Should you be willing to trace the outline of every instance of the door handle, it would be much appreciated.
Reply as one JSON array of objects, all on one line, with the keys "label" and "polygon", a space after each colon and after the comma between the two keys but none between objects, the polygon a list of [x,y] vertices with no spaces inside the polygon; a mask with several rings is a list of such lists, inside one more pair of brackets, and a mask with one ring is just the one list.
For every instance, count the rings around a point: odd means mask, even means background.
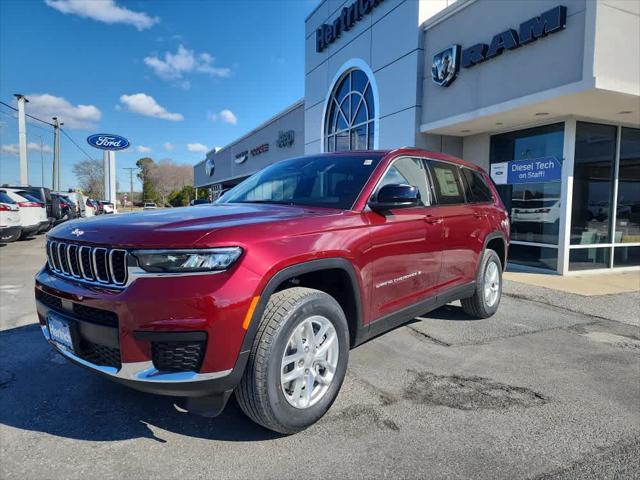
[{"label": "door handle", "polygon": [[487,214],[479,212],[474,212],[474,217],[478,219],[485,218]]},{"label": "door handle", "polygon": [[437,224],[442,223],[443,219],[442,217],[436,217],[432,215],[427,215],[424,219],[425,222],[429,224]]}]

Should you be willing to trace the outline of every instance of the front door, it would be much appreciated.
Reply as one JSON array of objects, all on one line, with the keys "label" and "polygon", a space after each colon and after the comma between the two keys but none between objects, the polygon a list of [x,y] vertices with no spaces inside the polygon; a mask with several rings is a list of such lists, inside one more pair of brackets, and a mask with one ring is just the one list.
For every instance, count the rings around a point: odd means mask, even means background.
[{"label": "front door", "polygon": [[432,206],[431,193],[427,179],[426,166],[422,159],[404,157],[394,160],[375,191],[388,184],[408,184],[417,187],[421,195],[421,205],[415,207],[394,209],[382,214],[370,211],[365,213],[371,226],[371,247],[368,253],[371,278],[371,319],[376,320],[390,313],[411,305],[429,297],[437,289],[441,266],[443,219],[437,215],[438,208]]}]

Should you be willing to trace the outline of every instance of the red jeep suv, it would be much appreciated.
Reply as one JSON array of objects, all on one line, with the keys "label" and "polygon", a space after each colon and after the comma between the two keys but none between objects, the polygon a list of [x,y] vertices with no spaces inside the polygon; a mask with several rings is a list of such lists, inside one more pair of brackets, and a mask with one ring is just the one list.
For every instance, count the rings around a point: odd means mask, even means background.
[{"label": "red jeep suv", "polygon": [[414,149],[313,155],[281,161],[262,170],[226,193],[213,205],[89,218],[65,223],[48,233],[46,266],[36,275],[35,296],[42,333],[55,349],[70,360],[108,378],[142,391],[178,397],[181,408],[212,417],[221,412],[233,391],[243,411],[258,424],[282,433],[298,432],[320,419],[335,399],[345,376],[350,348],[448,302],[460,299],[465,313],[482,318],[491,316],[498,308],[509,239],[508,216],[487,174],[477,167],[451,156]]}]

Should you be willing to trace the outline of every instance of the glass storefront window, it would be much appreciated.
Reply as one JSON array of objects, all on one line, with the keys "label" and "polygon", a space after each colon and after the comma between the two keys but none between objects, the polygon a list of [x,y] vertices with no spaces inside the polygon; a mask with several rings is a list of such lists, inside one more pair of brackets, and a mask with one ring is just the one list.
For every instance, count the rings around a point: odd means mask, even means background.
[{"label": "glass storefront window", "polygon": [[529,245],[511,244],[509,247],[509,261],[522,265],[533,267],[553,270],[557,269],[557,248],[542,247]]},{"label": "glass storefront window", "polygon": [[603,268],[609,268],[610,264],[611,247],[601,247],[599,248],[575,248],[570,250],[569,259],[569,270],[575,271],[578,270],[587,270]]},{"label": "glass storefront window", "polygon": [[640,266],[640,246],[634,246],[630,247],[614,247],[614,267],[619,267]]},{"label": "glass storefront window", "polygon": [[616,153],[616,145],[617,127],[606,125],[581,122],[577,122],[576,133],[571,224],[571,244],[594,244],[611,242],[610,213],[612,201],[614,164]]},{"label": "glass storefront window", "polygon": [[[620,152],[615,232],[614,243],[640,243],[640,129],[627,128],[623,127],[621,131]],[[617,248],[615,257],[617,258]]]},{"label": "glass storefront window", "polygon": [[[511,225],[511,240],[552,245],[557,245],[559,233],[561,182],[504,185],[498,185],[497,189],[510,215]],[[491,136],[490,162],[494,163],[554,156],[560,160],[563,160],[564,122]],[[556,269],[557,249],[523,246],[519,248],[510,250],[510,260],[516,263],[546,267]]]}]

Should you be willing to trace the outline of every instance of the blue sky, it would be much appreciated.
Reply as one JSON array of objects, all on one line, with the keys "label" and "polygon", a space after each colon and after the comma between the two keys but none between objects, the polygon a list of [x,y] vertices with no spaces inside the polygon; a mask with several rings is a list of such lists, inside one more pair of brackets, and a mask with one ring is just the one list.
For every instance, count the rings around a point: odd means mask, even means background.
[{"label": "blue sky", "polygon": [[[101,152],[86,144],[86,137],[93,133],[115,133],[127,137],[132,144],[128,151],[117,153],[118,178],[122,188],[128,187],[128,173],[121,168],[134,166],[137,159],[144,155],[156,159],[171,158],[179,163],[193,164],[205,157],[205,148],[225,145],[302,97],[304,93],[304,19],[317,4],[317,0],[208,0],[125,1],[121,0],[1,0],[0,5],[0,100],[15,106],[14,93],[23,93],[30,99],[26,112],[47,119],[56,114],[64,120],[67,133],[93,158],[101,158]],[[0,105],[0,183],[18,182],[17,122],[9,109]],[[27,128],[30,184],[41,184],[41,142],[44,143],[45,185],[50,185],[53,135],[50,126],[29,122]],[[87,157],[65,137],[61,136],[62,187],[66,189],[77,184],[71,170],[74,163]]]}]

